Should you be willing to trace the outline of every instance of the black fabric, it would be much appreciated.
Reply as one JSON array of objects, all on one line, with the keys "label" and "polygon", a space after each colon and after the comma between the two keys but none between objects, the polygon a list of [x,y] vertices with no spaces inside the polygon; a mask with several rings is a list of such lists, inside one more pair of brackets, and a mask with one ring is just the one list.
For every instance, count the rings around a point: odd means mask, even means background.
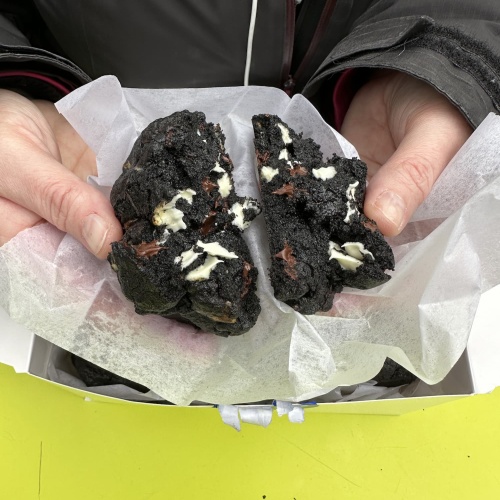
[{"label": "black fabric", "polygon": [[497,55],[485,43],[473,39],[460,30],[436,25],[434,20],[424,16],[410,16],[399,19],[397,24],[391,20],[379,21],[368,26],[362,25],[357,28],[336,47],[305,88],[304,93],[319,106],[320,101],[326,99],[325,93],[334,84],[336,76],[347,68],[387,68],[403,71],[427,82],[449,98],[462,112],[472,126],[477,126],[489,112],[496,112],[499,108],[499,79],[496,72],[500,70]]},{"label": "black fabric", "polygon": [[[33,0],[0,0],[0,12],[3,16],[13,27],[13,29],[5,28],[4,23],[0,19],[0,35],[2,44],[7,44],[6,35],[10,34],[17,38],[22,37],[20,45],[30,45],[64,55],[63,50],[56,42],[52,34],[45,24]],[[16,43],[11,44],[16,46]]]},{"label": "black fabric", "polygon": [[[0,87],[14,90],[31,98],[55,101],[63,96],[62,92],[49,83],[37,79],[24,76],[2,76],[1,71],[18,72],[31,72],[49,77],[57,81],[64,82],[65,87],[74,88],[90,81],[90,77],[83,73],[77,65],[62,56],[40,47],[44,46],[50,46],[50,43],[40,43],[36,46],[32,46],[27,34],[33,34],[35,30],[33,26],[38,25],[38,33],[32,36],[33,40],[38,41],[45,36],[46,29],[32,3],[27,1],[21,1],[17,3],[0,1],[0,10],[4,14],[0,16]],[[27,30],[23,33],[19,27],[23,27]]]},{"label": "black fabric", "polygon": [[457,29],[440,26],[434,26],[409,43],[415,46],[432,50],[440,54],[463,71],[475,77],[478,82],[491,99],[495,109],[500,111],[500,53],[496,54],[484,43],[466,36]]},{"label": "black fabric", "polygon": [[406,72],[429,83],[445,95],[458,107],[473,126],[477,126],[489,112],[496,112],[499,108],[499,81],[498,77],[500,49],[500,4],[499,0],[453,1],[418,0],[414,2],[389,0],[374,0],[354,22],[351,29],[339,43],[332,47],[330,54],[319,67],[314,76],[306,85],[303,92],[318,105],[324,115],[327,110],[321,105],[339,74],[347,68],[388,68]]},{"label": "black fabric", "polygon": [[3,44],[8,45],[16,46],[17,45],[29,45],[29,42],[26,36],[20,31],[16,27],[10,19],[6,16],[0,16],[0,26],[1,40]]},{"label": "black fabric", "polygon": [[[252,2],[248,0],[233,2],[226,0],[213,0],[209,2],[196,0],[149,0],[140,2],[133,0],[35,0],[43,19],[69,58],[74,61],[93,78],[114,73],[125,87],[198,87],[243,85],[246,59],[248,32]],[[254,45],[256,57],[252,59],[252,84],[280,86],[283,52],[285,12],[290,1],[259,0]]]},{"label": "black fabric", "polygon": [[[283,86],[286,69],[290,67],[289,87],[308,96],[325,115],[331,105],[331,88],[340,72],[348,68],[390,68],[407,72],[430,83],[459,107],[471,124],[476,125],[490,112],[500,111],[500,90],[498,74],[500,63],[500,2],[496,0],[443,0],[439,2],[432,0],[303,0],[299,7],[295,33],[290,23],[295,10],[295,0],[259,0],[250,77],[250,84]],[[243,84],[252,0],[199,2],[195,0],[143,0],[21,0],[14,2],[0,0],[0,10],[6,17],[0,19],[0,69],[33,64],[79,85],[104,74],[116,74],[124,86],[149,87],[199,87]],[[294,43],[294,52],[289,54],[290,43]]]},{"label": "black fabric", "polygon": [[321,12],[317,11],[316,0],[306,1],[305,9],[308,3],[315,4],[315,8],[312,12],[312,16],[303,20],[301,24],[301,30],[295,38],[294,57],[292,72],[295,92],[301,92],[315,71],[330,53],[333,47],[339,44],[351,30],[356,19],[365,11],[372,0],[359,0],[351,1],[333,0],[319,2],[322,6]]}]

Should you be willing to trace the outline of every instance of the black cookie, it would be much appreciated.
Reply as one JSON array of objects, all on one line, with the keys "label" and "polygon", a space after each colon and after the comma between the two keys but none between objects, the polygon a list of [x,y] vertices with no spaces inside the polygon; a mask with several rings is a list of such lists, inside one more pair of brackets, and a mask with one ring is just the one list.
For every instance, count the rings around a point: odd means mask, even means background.
[{"label": "black cookie", "polygon": [[241,233],[261,211],[255,199],[238,197],[234,192],[232,176],[233,165],[224,148],[225,138],[219,126],[205,121],[205,115],[200,112],[183,111],[152,122],[142,133],[136,142],[111,193],[111,201],[125,233],[121,241],[113,243],[109,261],[117,273],[124,294],[133,301],[138,314],[154,313],[167,317],[180,317],[209,332],[224,336],[243,334],[254,325],[260,312],[260,306],[256,293],[257,270],[254,266],[248,249]]},{"label": "black cookie", "polygon": [[381,370],[374,378],[377,383],[377,385],[387,387],[394,387],[406,384],[409,384],[417,379],[416,376],[394,361],[387,357]]},{"label": "black cookie", "polygon": [[269,238],[271,257],[270,277],[276,298],[286,303],[305,315],[332,308],[333,293],[341,291],[344,286],[360,288],[371,288],[387,281],[390,277],[383,271],[394,268],[394,257],[391,249],[377,229],[375,223],[364,216],[362,209],[365,191],[367,169],[365,164],[357,159],[347,159],[335,156],[324,162],[319,146],[311,139],[296,133],[275,115],[257,115],[252,118],[254,128],[255,144],[263,207]]},{"label": "black cookie", "polygon": [[147,387],[117,375],[94,364],[78,356],[71,354],[71,360],[78,374],[87,387],[105,386],[118,384],[125,385],[134,389],[141,393],[145,393],[149,391]]}]

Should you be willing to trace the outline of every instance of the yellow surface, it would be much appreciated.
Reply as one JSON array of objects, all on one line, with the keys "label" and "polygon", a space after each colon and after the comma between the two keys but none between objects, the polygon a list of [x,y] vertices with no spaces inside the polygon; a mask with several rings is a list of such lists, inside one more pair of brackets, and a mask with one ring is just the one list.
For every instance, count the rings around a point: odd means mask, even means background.
[{"label": "yellow surface", "polygon": [[498,498],[500,490],[500,390],[490,395],[467,398],[401,416],[377,416],[330,414],[308,409],[304,424],[292,424],[276,415],[267,429],[244,424],[240,433],[223,424],[216,409],[178,408],[83,401],[82,396],[26,375],[18,375],[9,367],[0,364],[0,500],[12,500],[183,499],[293,500],[316,499],[424,499]]}]

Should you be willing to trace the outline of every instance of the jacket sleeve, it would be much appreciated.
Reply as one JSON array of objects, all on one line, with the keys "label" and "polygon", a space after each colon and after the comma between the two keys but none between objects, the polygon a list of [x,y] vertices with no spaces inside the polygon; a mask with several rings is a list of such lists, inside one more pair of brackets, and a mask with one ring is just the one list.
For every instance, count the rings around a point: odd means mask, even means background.
[{"label": "jacket sleeve", "polygon": [[[29,24],[22,23],[24,19],[41,23],[41,19],[36,17],[36,11],[28,11],[28,2],[20,1],[13,10],[5,6],[14,2],[0,2],[0,87],[13,90],[31,97],[55,101],[82,84],[87,82],[91,79],[70,61],[51,50],[33,45],[24,32],[29,32]],[[42,26],[35,26],[37,33],[42,33]]]},{"label": "jacket sleeve", "polygon": [[491,112],[499,113],[500,109],[500,36],[500,2],[496,0],[465,0],[458,2],[454,0],[419,0],[411,3],[406,0],[392,1],[374,0],[366,10],[354,23],[350,31],[333,49],[306,86],[303,93],[318,103],[327,89],[331,92],[332,85],[343,71],[350,68],[386,68],[403,71],[427,82],[449,98],[462,112],[474,128]]}]

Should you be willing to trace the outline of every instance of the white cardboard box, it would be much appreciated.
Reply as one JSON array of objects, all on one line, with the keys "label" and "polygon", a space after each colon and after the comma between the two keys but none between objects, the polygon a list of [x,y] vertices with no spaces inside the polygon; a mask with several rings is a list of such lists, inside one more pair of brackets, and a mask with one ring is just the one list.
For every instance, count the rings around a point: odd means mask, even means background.
[{"label": "white cardboard box", "polygon": [[[443,381],[433,387],[425,386],[419,387],[413,396],[395,399],[326,403],[321,403],[306,406],[306,410],[330,413],[343,413],[397,415],[433,406],[472,395],[488,393],[500,384],[500,364],[497,357],[500,349],[500,284],[482,295],[474,322],[466,351]],[[42,379],[47,379],[47,369],[54,345],[35,335],[13,322],[2,308],[0,308],[0,362],[11,366],[19,373],[26,373]],[[119,404],[142,404],[95,394],[74,388],[67,387],[67,389],[93,401],[104,401]],[[161,405],[159,411],[168,411],[169,405]],[[212,409],[208,405],[205,410]]]},{"label": "white cardboard box", "polygon": [[[462,269],[464,250],[457,243],[465,233],[472,237],[475,244],[469,249],[472,261],[476,257],[480,264],[489,264],[466,269],[465,282],[458,281],[452,273],[447,281],[452,288],[467,282],[467,277],[485,276],[490,279],[480,285],[485,288],[500,281],[497,272],[499,267],[493,253],[497,250],[489,243],[499,239],[493,229],[500,228],[497,205],[488,202],[492,199],[498,199],[498,174],[500,167],[496,137],[500,132],[500,118],[490,115],[452,161],[419,211],[418,220],[439,220],[451,216],[476,192],[484,194],[465,214],[473,214],[470,218],[460,218],[460,224],[453,220],[450,226],[457,230],[452,241],[454,269]],[[434,387],[438,395],[424,398],[420,397],[390,400],[317,405],[317,411],[397,414],[473,394],[490,391],[500,383],[495,359],[497,330],[500,323],[494,304],[500,293],[496,290],[485,294],[482,309],[487,311],[485,319],[479,314],[467,351],[443,381]],[[166,115],[174,110],[160,109],[159,104],[170,103],[169,92],[175,92],[177,104],[178,91],[160,90],[153,100],[144,100],[144,114],[130,113],[125,95],[130,99],[131,108],[137,111],[142,90],[134,89],[122,89],[116,78],[107,76],[75,91],[63,107],[73,119],[88,115],[98,117],[106,110],[111,112],[98,127],[95,120],[83,120],[85,124],[90,124],[88,141],[97,153],[106,156],[103,147],[104,133],[114,125],[120,132],[141,130],[142,119],[148,124],[159,113]],[[18,372],[27,372],[35,376],[46,377],[48,364],[52,350],[51,346],[15,325],[0,310],[0,360],[15,367]],[[221,110],[233,109],[233,104],[214,101],[214,89],[197,89],[194,94],[191,89],[185,89],[186,103],[214,114],[212,120],[218,121]],[[220,89],[215,92],[219,99],[226,98],[229,91],[232,100],[240,104],[243,95],[251,94],[250,107],[243,112],[242,119],[250,112],[258,112],[252,107],[256,102],[263,107],[261,88]],[[332,145],[330,127],[320,122],[312,128],[316,121],[312,115],[305,125],[304,132],[313,129],[316,133],[328,129],[326,140],[317,139],[318,143],[328,147]],[[456,332],[464,324],[461,312],[465,310],[462,302],[457,302],[456,315],[449,314],[438,326],[447,329],[454,320]],[[269,89],[272,98],[265,105],[265,113],[270,111],[281,95],[287,107],[293,101],[275,89]],[[114,166],[120,170],[123,162],[116,154],[117,143],[113,140],[108,143]],[[434,287],[434,305],[439,299],[445,304],[450,303],[440,287]],[[475,213],[484,214],[487,209],[490,216],[486,221],[479,218]],[[132,138],[125,134],[123,153]],[[90,103],[79,102],[81,96],[90,97]],[[202,107],[200,98],[202,94],[208,98]],[[116,177],[108,175],[108,187]],[[433,319],[426,322],[433,326],[439,323]],[[470,234],[461,224],[469,223]],[[303,97],[296,95],[294,107]],[[30,304],[20,306],[28,312]],[[462,333],[467,333],[469,321],[466,328],[462,328]],[[423,251],[434,251],[432,247]],[[127,108],[129,113],[121,114]],[[398,331],[404,331],[403,325]]]}]

